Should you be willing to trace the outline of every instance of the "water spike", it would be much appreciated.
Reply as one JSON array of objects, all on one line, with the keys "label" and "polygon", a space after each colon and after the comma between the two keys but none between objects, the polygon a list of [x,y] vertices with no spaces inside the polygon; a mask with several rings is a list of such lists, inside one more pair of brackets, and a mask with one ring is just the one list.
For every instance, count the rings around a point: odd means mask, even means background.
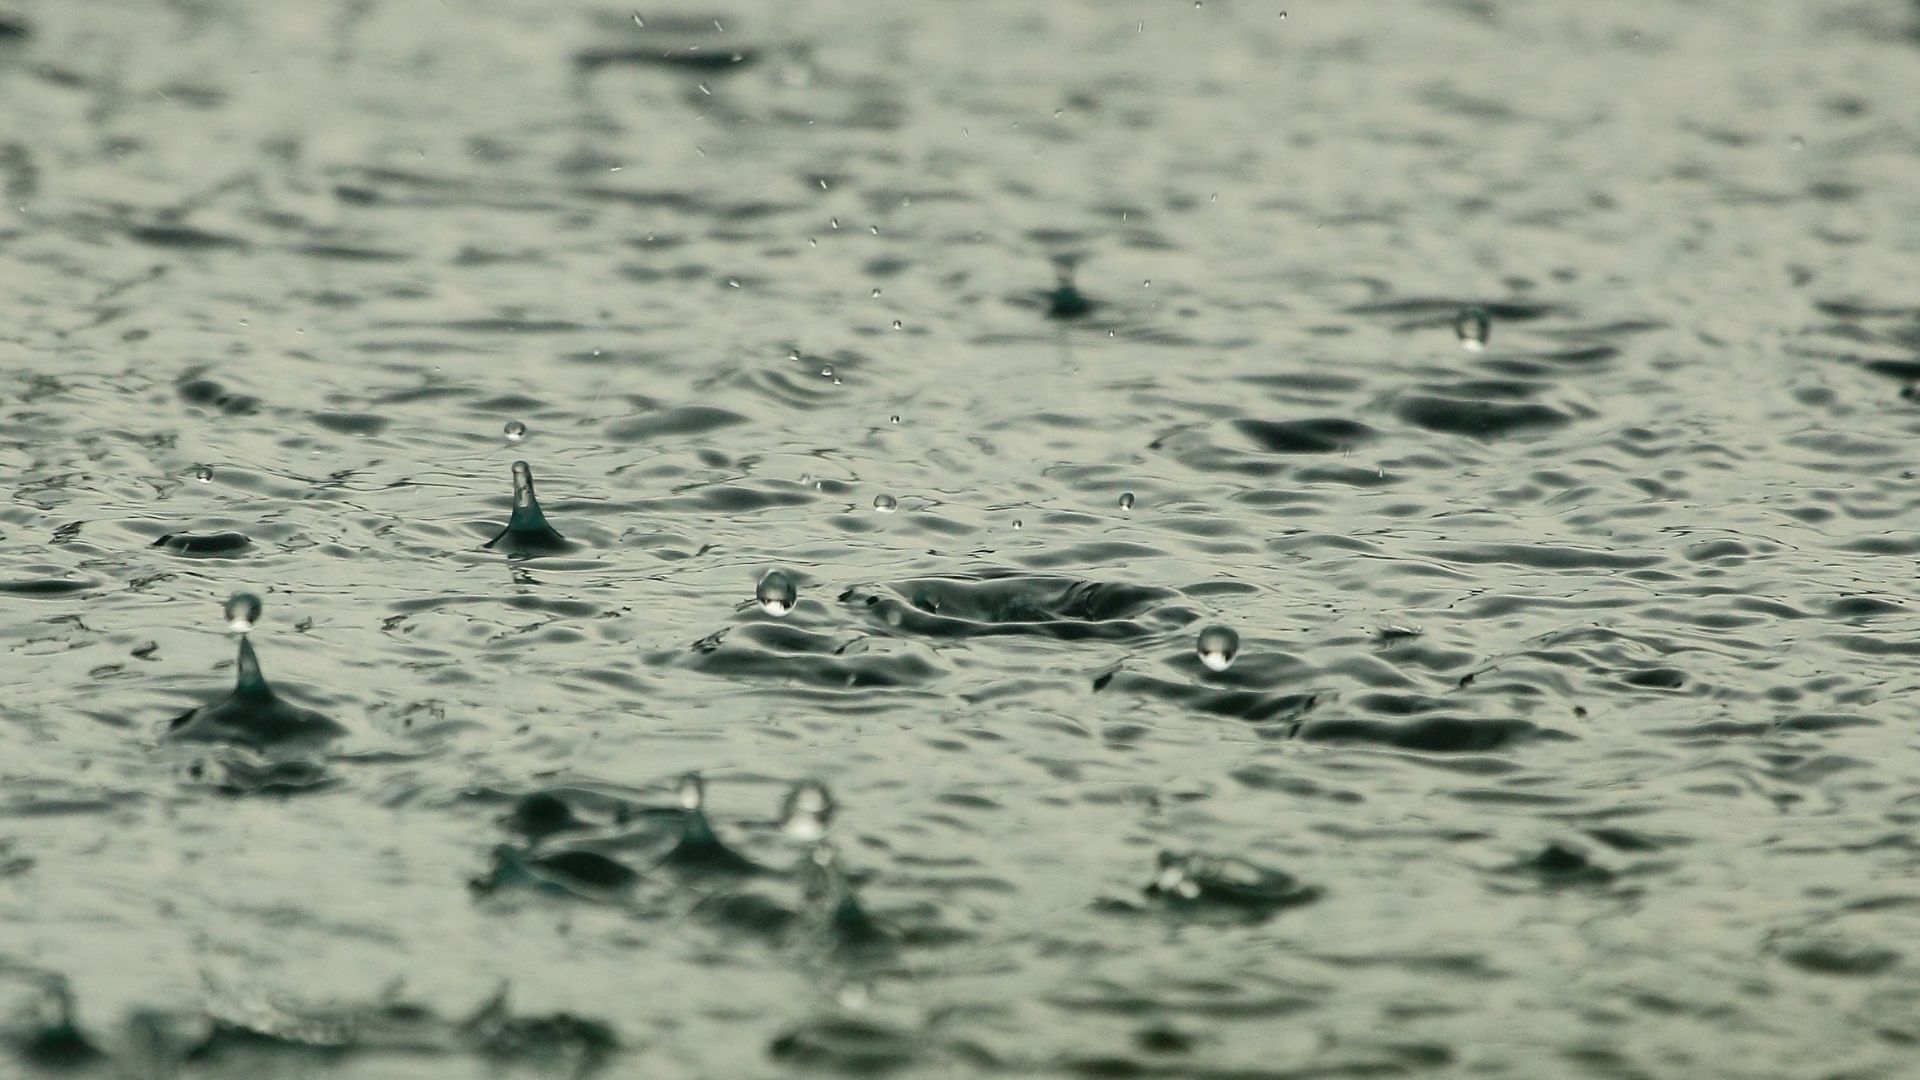
[{"label": "water spike", "polygon": [[240,637],[236,663],[236,684],[234,693],[236,698],[245,695],[271,698],[273,694],[263,675],[250,639],[244,635]]},{"label": "water spike", "polygon": [[509,522],[504,529],[484,546],[515,555],[552,554],[572,550],[574,545],[558,533],[547,521],[539,505],[529,464],[523,460],[513,462],[513,508]]}]

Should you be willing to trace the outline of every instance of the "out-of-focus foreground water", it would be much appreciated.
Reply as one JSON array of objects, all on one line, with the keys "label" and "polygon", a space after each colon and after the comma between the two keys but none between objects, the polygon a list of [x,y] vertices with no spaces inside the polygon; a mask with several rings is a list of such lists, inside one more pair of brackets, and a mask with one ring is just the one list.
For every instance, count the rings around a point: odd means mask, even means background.
[{"label": "out-of-focus foreground water", "polygon": [[[656,11],[525,0],[7,1],[0,30],[0,1072],[124,1076],[1592,1077],[1907,1077],[1920,1039],[1920,623],[1913,608],[1920,317],[1920,8],[1898,0],[1561,3],[1482,0],[873,3],[735,0]],[[170,738],[168,719],[229,693],[236,649],[220,604],[243,589],[264,602],[251,642],[279,698],[346,729],[321,749]],[[482,547],[506,522],[518,458],[571,551],[520,558]],[[824,841],[779,829],[782,796],[814,776],[838,803]],[[784,618],[755,603],[756,582],[780,570],[798,595]],[[1223,672],[1195,653],[1209,625],[1239,637]],[[684,772],[705,776],[703,842],[676,786]],[[1484,348],[1462,346],[1462,310],[1485,313]]]}]

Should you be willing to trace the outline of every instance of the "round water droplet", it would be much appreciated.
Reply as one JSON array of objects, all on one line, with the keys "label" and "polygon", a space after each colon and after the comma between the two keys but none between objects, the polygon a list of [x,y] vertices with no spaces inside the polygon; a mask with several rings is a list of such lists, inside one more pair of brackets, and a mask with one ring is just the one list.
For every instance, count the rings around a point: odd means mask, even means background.
[{"label": "round water droplet", "polygon": [[214,471],[210,466],[202,465],[196,468],[194,476],[197,481],[204,484],[212,481],[214,475]]},{"label": "round water droplet", "polygon": [[1131,511],[1134,507],[1137,500],[1133,492],[1125,492],[1119,497],[1118,504],[1119,508],[1125,511]]},{"label": "round water droplet", "polygon": [[831,378],[835,375],[832,368],[829,364],[829,366],[823,366],[820,373],[822,377]]},{"label": "round water droplet", "polygon": [[224,609],[224,616],[231,632],[243,634],[250,632],[261,617],[263,602],[252,593],[240,592],[232,595],[226,602]]},{"label": "round water droplet", "polygon": [[895,497],[885,494],[880,494],[873,499],[873,508],[880,513],[894,513],[898,507],[898,502]]},{"label": "round water droplet", "polygon": [[522,421],[514,420],[506,423],[504,430],[504,436],[510,443],[518,443],[526,438],[528,431],[527,426]]},{"label": "round water droplet", "polygon": [[835,809],[833,798],[820,782],[808,780],[798,783],[789,791],[784,801],[781,816],[781,828],[787,835],[802,842],[815,842],[825,837]]},{"label": "round water droplet", "polygon": [[892,323],[892,329],[896,331],[902,330],[903,324],[901,320],[895,319]]},{"label": "round water droplet", "polygon": [[1198,636],[1196,650],[1198,657],[1207,668],[1215,672],[1224,672],[1233,662],[1239,649],[1239,639],[1234,630],[1223,626],[1216,625],[1205,628]]},{"label": "round water droplet", "polygon": [[1012,528],[1015,530],[1021,530],[1023,527],[1023,522],[1019,519],[1014,519],[1012,523]]},{"label": "round water droplet", "polygon": [[691,812],[700,810],[704,802],[704,780],[698,773],[687,773],[679,780],[676,792],[677,800],[684,810]]},{"label": "round water droplet", "polygon": [[797,603],[797,586],[789,574],[779,570],[774,570],[767,573],[759,582],[756,591],[756,597],[763,610],[776,617],[783,617],[791,612]]},{"label": "round water droplet", "polygon": [[1478,352],[1486,347],[1490,337],[1490,317],[1484,309],[1475,307],[1462,310],[1455,318],[1455,328],[1461,347],[1469,351]]},{"label": "round water droplet", "polygon": [[871,291],[870,297],[876,299],[881,297],[882,291],[879,287],[875,287]]},{"label": "round water droplet", "polygon": [[901,424],[901,417],[897,414],[895,414],[890,417],[890,423],[896,425]]}]

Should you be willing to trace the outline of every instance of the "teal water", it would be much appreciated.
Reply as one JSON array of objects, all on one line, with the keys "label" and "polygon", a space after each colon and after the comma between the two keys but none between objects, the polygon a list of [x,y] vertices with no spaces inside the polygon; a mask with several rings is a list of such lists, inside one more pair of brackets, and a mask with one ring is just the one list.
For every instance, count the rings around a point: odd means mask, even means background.
[{"label": "teal water", "polygon": [[[531,0],[287,3],[0,0],[0,1075],[132,1077],[1906,1077],[1920,1036],[1920,751],[1914,586],[1920,222],[1920,9],[1911,3],[1105,2],[896,4],[742,0],[662,11]],[[243,651],[221,607],[243,590],[263,600]],[[513,462],[527,461],[547,532],[515,506]]]}]

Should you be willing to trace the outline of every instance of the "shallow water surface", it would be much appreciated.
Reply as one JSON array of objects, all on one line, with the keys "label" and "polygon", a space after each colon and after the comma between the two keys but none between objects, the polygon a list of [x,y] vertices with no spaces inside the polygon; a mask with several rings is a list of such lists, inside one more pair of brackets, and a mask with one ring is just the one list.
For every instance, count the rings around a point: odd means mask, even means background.
[{"label": "shallow water surface", "polygon": [[[0,671],[0,1073],[129,1076],[1905,1077],[1920,1039],[1920,622],[1912,606],[1920,347],[1920,7],[1902,0],[1577,4],[1482,0],[868,3],[735,0],[656,11],[525,0],[438,3],[0,0]],[[221,606],[244,590],[263,602],[242,653]]]}]

